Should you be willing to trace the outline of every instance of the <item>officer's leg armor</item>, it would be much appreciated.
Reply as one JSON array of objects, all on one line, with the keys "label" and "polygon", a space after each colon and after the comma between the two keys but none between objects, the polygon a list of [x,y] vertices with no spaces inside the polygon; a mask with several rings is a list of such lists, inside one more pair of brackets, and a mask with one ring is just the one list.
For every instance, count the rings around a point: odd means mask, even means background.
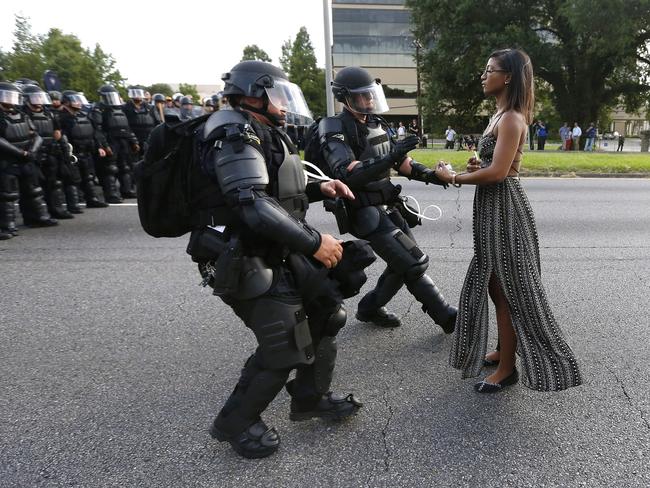
[{"label": "officer's leg armor", "polygon": [[94,183],[94,179],[95,171],[93,157],[88,153],[81,153],[77,155],[78,159],[78,163],[81,179],[80,187],[86,202],[87,207],[103,207],[107,205],[100,201],[95,190]]},{"label": "officer's leg armor", "polygon": [[448,304],[442,295],[425,273],[428,267],[428,256],[419,249],[409,228],[400,215],[395,211],[387,215],[382,215],[382,221],[377,231],[366,237],[370,242],[373,249],[388,265],[388,269],[385,273],[384,281],[379,283],[377,288],[372,295],[368,297],[368,301],[378,299],[385,300],[393,290],[398,289],[397,280],[393,278],[392,273],[399,275],[411,293],[422,305],[424,310],[448,333],[452,331],[455,321],[456,309]]},{"label": "officer's leg armor", "polygon": [[131,164],[131,151],[129,143],[126,139],[119,139],[117,143],[114,146],[114,150],[117,157],[118,178],[120,185],[120,191],[122,198],[135,198],[136,195],[133,183]]},{"label": "officer's leg armor", "polygon": [[29,163],[21,166],[19,181],[19,204],[23,217],[24,224],[30,226],[46,226],[57,225],[57,221],[50,218],[43,195],[43,190],[39,183],[41,172],[34,163]]},{"label": "officer's leg armor", "polygon": [[[7,170],[0,168],[0,230],[7,234],[17,235],[17,231],[15,222],[16,216],[15,203],[19,197],[18,180],[17,176],[10,173]],[[0,161],[0,165],[6,164]]]},{"label": "officer's leg armor", "polygon": [[58,177],[59,169],[59,159],[54,155],[46,155],[41,162],[41,168],[44,178],[42,182],[46,202],[48,210],[51,216],[58,219],[68,219],[73,218],[72,214],[67,211],[64,206],[65,202],[65,198],[63,193],[62,184]]},{"label": "officer's leg armor", "polygon": [[98,176],[103,192],[105,201],[109,203],[120,203],[123,201],[118,190],[117,182],[118,168],[115,155],[111,156],[107,156],[101,160],[98,166]]},{"label": "officer's leg armor", "polygon": [[313,365],[299,367],[296,372],[296,378],[286,386],[293,399],[301,402],[311,402],[318,401],[322,395],[328,392],[332,380],[337,352],[336,336],[341,328],[345,325],[347,317],[345,308],[340,304],[336,309],[328,311],[309,311],[309,321],[315,345],[315,356]]},{"label": "officer's leg armor", "polygon": [[282,389],[290,373],[290,368],[276,369],[270,369],[260,362],[256,353],[247,360],[242,370],[240,378],[235,388],[218,415],[214,422],[214,426],[223,440],[237,435],[243,431],[250,425],[259,419],[261,414]]}]

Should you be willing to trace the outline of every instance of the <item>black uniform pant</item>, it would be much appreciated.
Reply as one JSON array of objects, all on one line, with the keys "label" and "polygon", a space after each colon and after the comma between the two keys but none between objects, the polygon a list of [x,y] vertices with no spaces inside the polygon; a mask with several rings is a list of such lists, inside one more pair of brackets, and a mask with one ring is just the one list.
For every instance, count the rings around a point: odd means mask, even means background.
[{"label": "black uniform pant", "polygon": [[274,281],[269,290],[260,296],[245,300],[227,296],[222,298],[255,334],[258,344],[256,351],[246,361],[237,384],[215,421],[215,427],[227,435],[235,436],[259,419],[261,414],[286,384],[291,371],[296,368],[296,377],[287,388],[294,400],[307,403],[317,401],[328,391],[332,378],[336,354],[336,335],[345,322],[345,313],[340,298],[332,295],[328,296],[313,297],[306,303],[292,272],[286,264],[274,269]]},{"label": "black uniform pant", "polygon": [[134,155],[132,150],[130,140],[123,138],[111,140],[110,146],[113,152],[113,156],[109,157],[109,165],[114,164],[117,168],[117,176],[120,186],[120,192],[122,197],[130,197],[134,196],[133,173],[133,169]]}]

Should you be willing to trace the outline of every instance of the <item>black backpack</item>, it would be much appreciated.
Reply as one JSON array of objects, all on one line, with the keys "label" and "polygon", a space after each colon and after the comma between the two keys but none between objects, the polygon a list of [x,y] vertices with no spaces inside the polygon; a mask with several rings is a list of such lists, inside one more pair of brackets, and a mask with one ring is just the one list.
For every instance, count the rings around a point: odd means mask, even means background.
[{"label": "black backpack", "polygon": [[149,137],[148,146],[143,160],[137,163],[134,171],[137,187],[137,199],[140,222],[145,232],[154,237],[178,237],[192,231],[191,183],[196,180],[191,173],[201,171],[194,161],[196,150],[195,135],[210,115],[210,113],[190,120],[172,125],[164,122],[153,129]]}]

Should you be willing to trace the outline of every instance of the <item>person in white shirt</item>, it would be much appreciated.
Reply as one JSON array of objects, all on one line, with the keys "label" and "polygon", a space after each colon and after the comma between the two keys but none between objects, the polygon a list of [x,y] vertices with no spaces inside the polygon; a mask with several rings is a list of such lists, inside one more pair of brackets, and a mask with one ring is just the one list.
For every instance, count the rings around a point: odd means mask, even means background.
[{"label": "person in white shirt", "polygon": [[454,148],[454,144],[456,133],[452,127],[448,125],[448,129],[445,132],[445,136],[446,140],[445,149],[452,149]]},{"label": "person in white shirt", "polygon": [[403,123],[401,122],[399,122],[399,126],[397,130],[398,141],[399,140],[401,140],[405,138],[406,134],[406,128],[405,128]]},{"label": "person in white shirt", "polygon": [[579,146],[580,138],[582,134],[582,131],[577,122],[574,123],[574,127],[572,130],[572,146],[573,150],[579,150]]}]

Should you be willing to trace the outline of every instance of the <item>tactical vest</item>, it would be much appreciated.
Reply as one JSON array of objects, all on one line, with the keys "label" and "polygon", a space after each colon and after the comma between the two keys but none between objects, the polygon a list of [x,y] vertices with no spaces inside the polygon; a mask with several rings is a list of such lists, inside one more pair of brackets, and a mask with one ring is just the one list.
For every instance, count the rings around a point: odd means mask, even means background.
[{"label": "tactical vest", "polygon": [[30,146],[32,138],[30,132],[32,128],[30,124],[29,119],[26,115],[20,112],[11,113],[7,112],[1,112],[5,122],[4,133],[0,135],[2,137],[15,146],[22,150],[28,150]]},{"label": "tactical vest", "polygon": [[156,123],[150,109],[146,108],[144,105],[140,108],[136,108],[134,104],[132,107],[128,107],[127,113],[131,116],[127,117],[129,125],[140,141],[145,140],[150,132],[156,124]]},{"label": "tactical vest", "polygon": [[290,215],[299,220],[305,219],[308,206],[308,199],[305,192],[306,188],[306,181],[302,163],[299,155],[290,153],[286,144],[282,142],[285,153],[285,158],[278,170],[278,174],[275,191],[273,196],[278,199],[280,204]]},{"label": "tactical vest", "polygon": [[103,128],[105,133],[111,138],[125,138],[129,137],[131,132],[128,120],[125,114],[120,108],[104,107],[103,110]]},{"label": "tactical vest", "polygon": [[92,151],[94,144],[94,127],[87,114],[82,111],[78,111],[73,117],[74,123],[68,135],[69,141],[74,147],[76,151]]},{"label": "tactical vest", "polygon": [[43,140],[43,148],[50,148],[54,141],[54,122],[52,116],[44,111],[37,112],[29,111],[28,113],[32,122],[35,127],[36,131]]}]

